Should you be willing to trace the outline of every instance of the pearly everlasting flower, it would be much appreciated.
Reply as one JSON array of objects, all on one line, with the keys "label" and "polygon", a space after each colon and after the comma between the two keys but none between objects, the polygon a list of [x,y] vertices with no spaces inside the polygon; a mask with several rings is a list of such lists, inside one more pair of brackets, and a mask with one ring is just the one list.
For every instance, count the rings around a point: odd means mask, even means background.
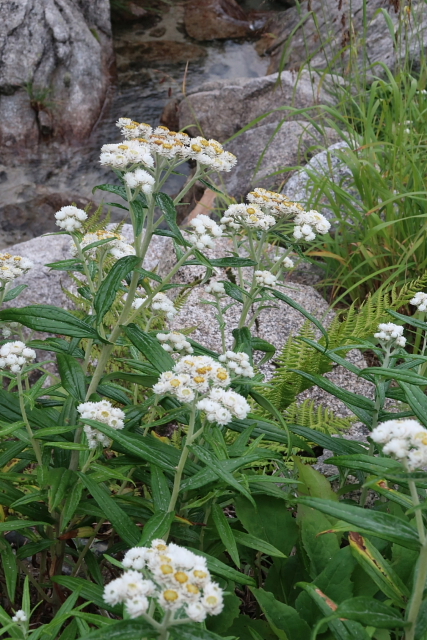
[{"label": "pearly everlasting flower", "polygon": [[205,291],[208,293],[217,297],[223,297],[227,295],[225,289],[224,284],[221,282],[217,282],[213,281],[215,282],[210,282],[210,284],[205,287]]},{"label": "pearly everlasting flower", "polygon": [[283,264],[283,267],[289,269],[294,268],[294,264],[293,260],[288,257],[285,257],[282,264]]},{"label": "pearly everlasting flower", "polygon": [[243,352],[236,353],[232,351],[228,351],[222,355],[218,358],[220,362],[224,363],[225,366],[237,375],[245,377],[253,378],[255,374],[253,368],[250,363],[248,354]]},{"label": "pearly everlasting flower", "polygon": [[16,255],[14,255],[7,253],[0,253],[0,286],[5,284],[26,273],[33,267],[33,263],[29,259]]},{"label": "pearly everlasting flower", "polygon": [[411,419],[397,419],[387,421],[378,425],[372,432],[371,436],[373,441],[383,445],[383,453],[389,455],[403,463],[410,472],[419,467],[427,465],[427,430],[418,421]]},{"label": "pearly everlasting flower", "polygon": [[277,280],[277,277],[267,270],[263,271],[257,269],[254,273],[256,282],[260,286],[269,286],[274,287]]},{"label": "pearly everlasting flower", "polygon": [[162,343],[162,348],[170,353],[175,352],[181,352],[183,351],[189,354],[193,353],[193,349],[190,344],[186,339],[186,335],[176,331],[174,331],[167,334],[162,333],[158,333],[156,336],[158,340]]},{"label": "pearly everlasting flower", "polygon": [[304,208],[300,204],[290,201],[285,195],[261,188],[256,188],[247,195],[247,200],[251,203],[256,204],[268,210],[268,212],[277,217],[294,215],[304,212]]},{"label": "pearly everlasting flower", "polygon": [[124,181],[127,185],[129,187],[133,189],[140,188],[142,192],[148,194],[152,192],[155,181],[153,177],[146,171],[142,169],[136,169],[135,171],[126,173],[123,177]]},{"label": "pearly everlasting flower", "polygon": [[202,214],[191,220],[190,224],[193,229],[194,239],[194,245],[197,249],[202,250],[206,248],[214,248],[215,244],[214,239],[221,237],[223,232],[220,226],[208,216]]},{"label": "pearly everlasting flower", "polygon": [[82,223],[87,219],[87,215],[85,211],[74,206],[71,205],[62,207],[55,215],[57,227],[58,226],[68,232],[73,232],[82,228]]},{"label": "pearly everlasting flower", "polygon": [[233,204],[228,207],[220,221],[221,226],[224,230],[231,229],[239,229],[243,226],[256,229],[267,230],[276,224],[276,219],[272,216],[264,213],[257,205]]},{"label": "pearly everlasting flower", "polygon": [[14,341],[12,342],[7,342],[0,347],[0,369],[8,369],[13,373],[20,373],[24,366],[35,360],[36,356],[36,352],[32,349],[27,347],[22,341]]},{"label": "pearly everlasting flower", "polygon": [[[105,424],[114,429],[118,430],[123,429],[125,414],[121,409],[113,407],[109,401],[104,400],[97,402],[86,402],[78,405],[77,409],[83,422],[86,419],[95,420]],[[95,449],[99,444],[105,447],[109,447],[112,441],[100,431],[88,425],[84,425],[84,431],[87,437],[89,449]]]},{"label": "pearly everlasting flower", "polygon": [[154,166],[154,161],[149,146],[146,142],[142,142],[136,139],[128,140],[121,144],[106,144],[101,147],[100,163],[105,166],[110,166],[119,169],[126,169],[129,165],[142,164],[148,167]]},{"label": "pearly everlasting flower", "polygon": [[[128,255],[135,255],[135,250],[133,246],[126,242],[124,237],[118,233],[105,230],[98,230],[98,231],[85,234],[80,243],[82,249],[96,242],[104,240],[110,240],[110,242],[99,245],[90,249],[85,253],[93,259],[95,259],[98,250],[106,253],[117,260]],[[77,255],[77,250],[73,242],[70,246],[70,250],[73,255]]]},{"label": "pearly everlasting flower", "polygon": [[146,136],[150,136],[152,132],[152,127],[148,124],[136,122],[129,118],[118,118],[120,119],[116,122],[116,126],[119,127],[123,135],[126,139],[130,139],[139,138]]},{"label": "pearly everlasting flower", "polygon": [[403,337],[403,327],[397,325],[393,323],[382,323],[378,325],[378,332],[373,335],[383,346],[398,347],[404,347],[406,343],[406,338]]},{"label": "pearly everlasting flower", "polygon": [[422,292],[415,293],[415,297],[410,300],[410,304],[415,306],[417,307],[419,311],[423,312],[427,311],[427,294]]},{"label": "pearly everlasting flower", "polygon": [[230,384],[230,375],[226,368],[209,356],[190,356],[181,357],[174,366],[172,371],[168,371],[161,374],[158,381],[153,387],[153,392],[160,395],[168,393],[174,395],[183,402],[190,402],[194,399],[196,391],[203,393],[207,392],[210,387],[224,387]]},{"label": "pearly everlasting flower", "polygon": [[212,139],[208,140],[200,136],[190,141],[189,148],[189,157],[197,161],[201,165],[208,168],[228,172],[236,164],[237,160],[235,156],[229,152],[224,151],[223,146],[217,141]]},{"label": "pearly everlasting flower", "polygon": [[136,618],[148,612],[150,602],[157,602],[163,610],[172,612],[172,619],[187,617],[196,622],[203,622],[207,615],[217,615],[223,610],[223,593],[219,586],[211,580],[205,559],[184,548],[172,543],[168,545],[161,539],[151,541],[151,548],[139,547],[131,549],[124,555],[123,564],[128,570],[104,587],[104,601],[112,605],[123,603],[130,618]]},{"label": "pearly everlasting flower", "polygon": [[[164,314],[168,320],[173,320],[177,312],[172,301],[163,293],[157,293],[153,298],[151,304],[151,309],[159,313],[160,314]],[[132,308],[138,309],[145,303],[146,297],[142,298],[136,298],[132,304]]]},{"label": "pearly everlasting flower", "polygon": [[28,619],[26,614],[23,610],[20,610],[16,611],[14,616],[12,617],[12,621],[15,622],[26,622]]},{"label": "pearly everlasting flower", "polygon": [[296,225],[294,229],[293,235],[295,239],[303,239],[307,241],[315,240],[316,233],[323,234],[328,233],[331,225],[327,219],[321,214],[315,210],[311,210],[309,211],[302,211],[296,215],[294,221]]},{"label": "pearly everlasting flower", "polygon": [[215,422],[221,425],[226,425],[232,420],[232,416],[236,417],[240,419],[245,419],[250,411],[250,407],[245,398],[239,394],[231,390],[226,390],[218,388],[213,388],[206,398],[202,398],[196,405],[198,409],[204,411],[209,422]]}]

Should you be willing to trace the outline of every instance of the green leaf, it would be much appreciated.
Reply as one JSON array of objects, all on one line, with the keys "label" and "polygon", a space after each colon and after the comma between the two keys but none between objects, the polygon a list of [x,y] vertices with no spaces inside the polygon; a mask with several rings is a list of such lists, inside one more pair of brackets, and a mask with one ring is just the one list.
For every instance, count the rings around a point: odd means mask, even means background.
[{"label": "green leaf", "polygon": [[80,259],[74,258],[65,260],[57,261],[53,263],[49,263],[45,265],[52,270],[73,271],[82,272],[84,271],[83,264]]},{"label": "green leaf", "polygon": [[246,267],[256,266],[257,262],[249,258],[242,258],[233,256],[233,257],[216,258],[210,260],[211,265],[216,267],[225,268],[233,267],[237,268]]},{"label": "green leaf", "polygon": [[298,538],[298,529],[296,520],[286,508],[283,508],[283,502],[276,498],[268,496],[259,496],[255,497],[255,507],[245,499],[239,496],[235,500],[236,513],[244,528],[253,536],[262,540],[277,549],[286,556],[290,554]]},{"label": "green leaf", "polygon": [[175,362],[171,357],[162,347],[159,341],[149,334],[143,331],[134,323],[130,323],[129,325],[123,327],[123,331],[127,337],[131,342],[147,359],[151,363],[155,369],[161,373],[172,369],[175,363]]},{"label": "green leaf", "polygon": [[254,504],[255,504],[252,497],[246,488],[241,484],[234,477],[224,466],[223,461],[219,460],[215,455],[199,445],[193,445],[188,447],[200,460],[204,462],[207,467],[214,471],[217,476],[244,496]]},{"label": "green leaf", "polygon": [[307,427],[302,427],[298,425],[289,424],[289,429],[293,432],[317,444],[325,449],[327,449],[339,454],[366,454],[367,448],[360,443],[342,438],[343,437],[332,437],[328,435]]},{"label": "green leaf", "polygon": [[0,522],[0,533],[22,529],[26,528],[30,528],[36,526],[44,526],[49,524],[48,522],[28,520],[8,520],[4,522]]},{"label": "green leaf", "polygon": [[299,506],[297,520],[301,530],[301,541],[310,562],[309,571],[311,578],[315,579],[333,560],[340,548],[337,536],[334,533],[321,536],[322,532],[331,528],[331,523],[329,519],[319,512]]},{"label": "green leaf", "polygon": [[18,574],[18,569],[15,555],[11,546],[8,541],[1,537],[0,541],[1,559],[6,585],[8,597],[11,603],[15,603],[15,596]]},{"label": "green leaf", "polygon": [[144,524],[143,533],[138,546],[149,546],[152,540],[157,538],[161,538],[167,534],[175,517],[175,512],[158,511]]},{"label": "green leaf", "polygon": [[[301,618],[295,609],[287,605],[276,600],[272,594],[262,589],[251,589],[259,604],[271,627],[279,638],[284,638],[287,640],[308,640],[311,634],[311,630],[305,621]],[[285,635],[279,635],[276,631],[282,631]]]},{"label": "green leaf", "polygon": [[[259,418],[255,415],[250,414],[250,417],[244,420],[234,419],[229,423],[227,424],[227,428],[240,433],[244,432],[250,427],[255,426],[253,433],[254,437],[264,436],[264,441],[270,441],[277,442],[288,445],[289,440],[286,431],[277,426],[274,422],[266,420],[265,418]],[[294,436],[292,437],[292,445],[298,447],[310,453],[314,456],[314,453],[306,441]],[[313,433],[318,433],[320,432],[313,431]]]},{"label": "green leaf", "polygon": [[103,185],[99,185],[95,186],[92,190],[92,193],[95,193],[96,190],[100,190],[112,193],[121,197],[125,200],[127,201],[127,195],[126,190],[124,186],[120,186],[109,184],[101,184]]},{"label": "green leaf", "polygon": [[66,450],[87,451],[87,445],[70,442],[63,441],[59,442],[58,440],[54,442],[45,442],[44,444],[47,448],[51,447]]},{"label": "green leaf", "polygon": [[171,197],[165,193],[154,193],[154,199],[156,203],[160,208],[171,231],[176,242],[182,246],[190,246],[188,242],[184,238],[177,224],[177,212],[173,201]]},{"label": "green leaf", "polygon": [[84,485],[88,490],[105,515],[111,522],[118,535],[130,546],[137,546],[140,539],[140,532],[129,516],[121,509],[107,491],[102,488],[91,479],[91,477],[81,473],[77,473]]},{"label": "green leaf", "polygon": [[414,372],[395,368],[389,369],[378,367],[369,367],[362,370],[360,374],[361,377],[367,377],[373,374],[377,375],[383,378],[395,380],[399,382],[405,382],[414,385],[427,385],[427,378]]},{"label": "green leaf", "polygon": [[169,488],[168,482],[161,468],[154,464],[152,464],[150,468],[151,474],[151,489],[155,511],[167,511],[170,501],[171,496]]},{"label": "green leaf", "polygon": [[224,513],[222,508],[218,504],[214,503],[212,506],[212,517],[219,536],[231,558],[237,567],[240,567],[240,559],[234,535],[227,518]]},{"label": "green leaf", "polygon": [[363,409],[372,412],[374,411],[374,402],[364,396],[347,391],[339,387],[326,378],[319,375],[313,375],[306,372],[294,369],[289,369],[289,371],[298,374],[314,383],[316,385],[343,401],[347,405],[352,405]]},{"label": "green leaf", "polygon": [[245,301],[245,296],[248,297],[248,292],[238,286],[227,280],[228,281],[222,281],[226,294],[230,297],[243,304]]},{"label": "green leaf", "polygon": [[326,477],[309,465],[304,465],[298,457],[295,455],[293,459],[298,471],[299,480],[304,484],[299,487],[299,493],[303,495],[333,500],[338,502],[338,496],[333,490],[330,483]]},{"label": "green leaf", "polygon": [[[236,530],[232,530],[232,533],[237,543],[265,554],[266,555],[273,557],[285,558],[286,556],[274,546],[263,540],[250,534]],[[229,546],[226,546],[227,550],[230,552]]]},{"label": "green leaf", "polygon": [[67,392],[79,402],[85,402],[86,390],[85,377],[82,368],[74,357],[64,354],[57,353],[57,359],[58,367],[62,385]]},{"label": "green leaf", "polygon": [[311,314],[307,311],[292,298],[284,294],[276,289],[268,289],[269,293],[270,293],[278,299],[282,300],[290,306],[298,311],[305,317],[313,323],[321,332],[325,338],[327,345],[329,340],[327,331],[319,321]]},{"label": "green leaf", "polygon": [[377,628],[391,629],[408,627],[411,623],[404,620],[398,611],[375,599],[363,596],[359,596],[354,598],[347,600],[339,605],[336,611],[337,617],[344,618],[356,621],[366,626],[371,626]]},{"label": "green leaf", "polygon": [[198,549],[189,547],[190,551],[205,558],[206,558],[208,568],[211,573],[243,585],[256,586],[256,582],[253,578],[230,567],[216,558]]},{"label": "green leaf", "polygon": [[404,392],[407,401],[416,416],[421,422],[425,427],[427,424],[427,398],[423,390],[416,386],[408,385],[406,383],[400,382],[400,385]]},{"label": "green leaf", "polygon": [[276,347],[267,341],[263,339],[256,337],[251,336],[251,346],[254,351],[260,351],[266,354],[265,355],[258,364],[258,366],[262,365],[273,357],[276,351]]},{"label": "green leaf", "polygon": [[158,631],[153,628],[149,623],[141,618],[133,620],[131,619],[127,620],[117,621],[106,629],[106,627],[101,627],[98,629],[87,634],[83,634],[79,636],[79,640],[106,640],[107,637],[110,640],[133,640],[141,638],[158,638]]},{"label": "green leaf", "polygon": [[130,203],[130,208],[133,212],[134,218],[134,231],[135,237],[138,237],[142,232],[144,224],[145,213],[144,210],[148,203],[143,204],[140,200],[135,200]]},{"label": "green leaf", "polygon": [[329,500],[324,500],[317,498],[299,497],[298,503],[318,510],[328,515],[346,522],[357,527],[357,530],[363,533],[368,532],[380,538],[393,542],[412,549],[419,549],[419,541],[416,529],[399,518],[390,514],[376,511],[368,510],[355,506],[349,505],[342,502],[337,503]]},{"label": "green leaf", "polygon": [[223,195],[225,194],[221,191],[214,185],[208,181],[203,178],[199,178],[199,182],[203,183],[206,186],[213,191],[221,195]]},{"label": "green leaf", "polygon": [[202,628],[200,624],[194,623],[184,625],[180,625],[176,627],[171,627],[170,632],[170,640],[223,640],[223,636],[219,636],[212,632]]},{"label": "green leaf", "polygon": [[378,550],[368,539],[363,537],[358,532],[351,532],[349,535],[349,541],[351,550],[354,557],[358,563],[384,594],[400,607],[405,606],[406,601],[409,596],[409,590],[399,577],[390,564],[386,561]]},{"label": "green leaf", "polygon": [[21,284],[8,291],[5,296],[3,300],[3,302],[8,302],[18,297],[18,296],[29,286],[25,284]]},{"label": "green leaf", "polygon": [[142,260],[136,256],[129,255],[121,258],[116,262],[100,286],[95,296],[93,304],[97,317],[97,322],[100,323],[108,310],[112,307],[121,284],[125,277],[137,267]]},{"label": "green leaf", "polygon": [[54,333],[81,338],[88,338],[101,340],[105,342],[91,326],[76,317],[67,311],[51,305],[31,305],[27,307],[6,309],[0,311],[0,320],[8,322],[18,322],[36,331]]}]

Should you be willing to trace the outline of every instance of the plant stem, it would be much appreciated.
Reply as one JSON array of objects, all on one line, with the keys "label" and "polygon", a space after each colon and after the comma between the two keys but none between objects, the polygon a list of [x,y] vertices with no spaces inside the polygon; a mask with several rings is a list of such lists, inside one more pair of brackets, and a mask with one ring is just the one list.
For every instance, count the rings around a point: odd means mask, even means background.
[{"label": "plant stem", "polygon": [[173,490],[168,508],[168,512],[171,512],[175,510],[181,483],[182,476],[189,452],[189,445],[191,445],[193,438],[195,424],[196,410],[196,398],[192,404],[189,425],[186,440],[181,455],[175,476]]},{"label": "plant stem", "polygon": [[22,417],[26,427],[27,432],[36,455],[37,461],[39,466],[43,465],[42,459],[42,455],[39,443],[34,437],[27,415],[25,407],[24,393],[23,392],[21,375],[19,372],[17,375],[17,383],[18,389],[19,401]]},{"label": "plant stem", "polygon": [[[407,621],[411,623],[411,627],[406,631],[405,640],[414,640],[416,628],[416,624],[420,608],[422,601],[427,578],[427,542],[424,525],[423,524],[421,511],[417,508],[415,512],[416,518],[417,528],[421,545],[421,549],[416,568],[415,581],[407,615]],[[409,478],[408,482],[414,507],[420,506],[419,499],[416,487],[414,481]]]}]

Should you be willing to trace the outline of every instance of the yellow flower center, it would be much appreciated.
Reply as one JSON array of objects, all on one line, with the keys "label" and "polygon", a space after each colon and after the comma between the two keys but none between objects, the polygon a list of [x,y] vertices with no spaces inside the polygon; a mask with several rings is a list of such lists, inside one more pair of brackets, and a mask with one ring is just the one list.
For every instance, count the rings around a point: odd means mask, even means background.
[{"label": "yellow flower center", "polygon": [[199,375],[194,377],[194,382],[198,383],[196,384],[200,384],[206,381],[205,377]]},{"label": "yellow flower center", "polygon": [[128,148],[128,146],[123,144],[119,145],[118,146],[119,149],[127,150]]},{"label": "yellow flower center", "polygon": [[174,590],[168,589],[163,593],[164,599],[168,602],[175,602],[179,597],[179,596],[178,592]]},{"label": "yellow flower center", "polygon": [[198,153],[202,151],[202,147],[200,145],[194,144],[192,146],[191,144],[191,148],[194,149],[192,150]]},{"label": "yellow flower center", "polygon": [[201,570],[195,570],[193,573],[194,576],[199,579],[203,579],[207,578],[207,573]]},{"label": "yellow flower center", "polygon": [[190,583],[186,586],[187,591],[191,594],[195,595],[199,594],[200,591],[197,586]]},{"label": "yellow flower center", "polygon": [[173,574],[173,569],[170,565],[166,564],[160,566],[160,569],[163,575],[170,575],[172,572]]},{"label": "yellow flower center", "polygon": [[217,377],[218,379],[223,381],[227,379],[228,378],[228,374],[226,370],[222,369],[220,369],[217,374]]},{"label": "yellow flower center", "polygon": [[180,386],[181,385],[181,381],[177,379],[172,379],[170,383],[172,387],[176,388]]},{"label": "yellow flower center", "polygon": [[173,147],[173,145],[168,143],[163,143],[163,148],[168,149],[172,149]]},{"label": "yellow flower center", "polygon": [[183,584],[188,581],[188,576],[185,572],[179,571],[177,572],[176,572],[174,576],[175,580],[181,584]]},{"label": "yellow flower center", "polygon": [[218,603],[218,598],[214,596],[210,595],[212,596],[208,596],[206,599],[207,604],[214,606],[215,605]]}]

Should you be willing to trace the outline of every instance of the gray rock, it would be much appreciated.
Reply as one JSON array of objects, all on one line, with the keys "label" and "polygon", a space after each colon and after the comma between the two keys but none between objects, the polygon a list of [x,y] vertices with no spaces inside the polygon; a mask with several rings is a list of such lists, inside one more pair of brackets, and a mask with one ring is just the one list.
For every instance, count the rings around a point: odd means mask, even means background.
[{"label": "gray rock", "polygon": [[253,126],[260,127],[269,122],[277,122],[281,117],[288,120],[289,113],[284,107],[306,108],[317,104],[330,102],[330,98],[324,87],[328,84],[326,77],[320,85],[318,76],[304,71],[300,75],[287,70],[280,77],[277,73],[257,78],[237,78],[208,82],[200,86],[181,102],[179,108],[179,128],[190,127],[186,130],[192,135],[200,135],[201,130],[206,138],[212,138],[223,142],[249,123],[260,116],[269,114]]},{"label": "gray rock", "polygon": [[3,0],[0,5],[0,143],[5,150],[9,149],[12,154],[29,152],[33,153],[38,142],[41,128],[46,132],[47,117],[39,117],[40,112],[47,112],[50,122],[49,127],[56,136],[73,141],[85,139],[91,131],[100,114],[109,85],[109,70],[112,60],[112,42],[108,0]]},{"label": "gray rock", "polygon": [[[309,58],[311,69],[330,69],[331,60],[337,72],[349,73],[348,67],[350,49],[354,57],[355,47],[348,44],[357,44],[358,55],[354,62],[354,72],[363,65],[366,59],[368,65],[381,62],[393,69],[398,61],[402,61],[407,51],[410,63],[417,70],[427,42],[427,16],[424,0],[415,0],[411,3],[410,26],[403,24],[398,31],[399,18],[402,22],[408,19],[403,13],[407,5],[391,2],[386,4],[381,0],[341,0],[310,0],[283,12],[278,36],[267,52],[271,54],[270,74],[280,69],[283,52],[286,47],[285,69],[299,69]],[[402,33],[395,46],[382,10],[387,12],[395,31]],[[366,40],[364,35],[363,18],[363,8],[366,4],[367,24]],[[377,64],[372,73],[376,75],[381,74],[381,69]]]},{"label": "gray rock", "polygon": [[235,0],[204,0],[201,2],[198,0],[191,0],[185,4],[185,28],[188,35],[198,41],[244,37],[250,34],[251,30],[251,25],[245,13],[240,6]]},{"label": "gray rock", "polygon": [[[287,121],[270,123],[248,130],[228,144],[226,148],[237,156],[238,162],[230,173],[221,174],[222,179],[229,194],[237,198],[244,196],[253,188],[257,186],[268,188],[277,189],[287,176],[284,169],[305,163],[317,149],[326,147],[337,140],[337,134],[332,129],[326,128],[324,137],[309,123],[302,121]],[[260,155],[263,154],[259,168]]]},{"label": "gray rock", "polygon": [[[292,200],[299,202],[308,209],[316,208],[332,222],[337,218],[330,206],[331,202],[314,187],[314,180],[325,178],[330,182],[334,183],[353,197],[353,203],[361,199],[355,187],[353,174],[347,165],[337,156],[336,151],[349,149],[348,144],[342,141],[330,146],[325,150],[317,154],[300,170],[289,178],[282,192]],[[332,197],[334,191],[328,190]]]}]

